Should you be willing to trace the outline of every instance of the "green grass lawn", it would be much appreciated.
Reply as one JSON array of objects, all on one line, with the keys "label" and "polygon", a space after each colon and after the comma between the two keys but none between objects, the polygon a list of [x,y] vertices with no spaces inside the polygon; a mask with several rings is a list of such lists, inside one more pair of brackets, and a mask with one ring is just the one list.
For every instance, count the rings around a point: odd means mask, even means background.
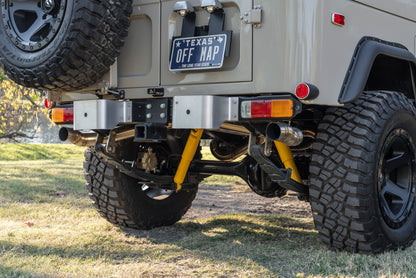
[{"label": "green grass lawn", "polygon": [[[235,214],[193,221],[181,221],[173,226],[144,231],[121,228],[109,224],[95,212],[85,192],[82,165],[82,148],[65,145],[5,145],[0,145],[0,277],[160,277],[167,276],[192,277],[416,277],[416,250],[414,246],[404,251],[391,252],[375,256],[330,251],[321,243],[314,228],[312,219],[299,219],[267,214]],[[227,183],[217,177],[219,182]]]},{"label": "green grass lawn", "polygon": [[61,160],[82,159],[85,147],[80,147],[70,144],[4,144],[0,143],[0,161],[11,161],[34,160]]}]

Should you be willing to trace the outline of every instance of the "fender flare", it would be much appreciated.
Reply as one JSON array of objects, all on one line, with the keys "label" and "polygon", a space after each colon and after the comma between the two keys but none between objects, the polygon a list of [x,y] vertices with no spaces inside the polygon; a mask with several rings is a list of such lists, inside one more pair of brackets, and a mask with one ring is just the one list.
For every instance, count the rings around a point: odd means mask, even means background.
[{"label": "fender flare", "polygon": [[363,37],[358,43],[353,56],[344,80],[338,100],[342,104],[348,103],[358,99],[364,90],[375,60],[379,55],[383,55],[410,62],[416,66],[416,57],[404,46],[400,44],[386,41],[372,37]]}]

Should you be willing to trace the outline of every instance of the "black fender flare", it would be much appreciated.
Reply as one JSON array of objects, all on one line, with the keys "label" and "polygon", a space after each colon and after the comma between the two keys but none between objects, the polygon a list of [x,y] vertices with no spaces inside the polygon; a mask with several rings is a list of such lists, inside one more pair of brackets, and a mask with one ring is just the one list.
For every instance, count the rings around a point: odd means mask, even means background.
[{"label": "black fender flare", "polygon": [[342,104],[351,102],[359,98],[363,92],[371,71],[374,62],[378,55],[383,55],[397,59],[410,62],[416,66],[416,57],[404,46],[400,44],[386,41],[372,37],[363,37],[358,43],[353,56],[344,80],[338,100]]}]

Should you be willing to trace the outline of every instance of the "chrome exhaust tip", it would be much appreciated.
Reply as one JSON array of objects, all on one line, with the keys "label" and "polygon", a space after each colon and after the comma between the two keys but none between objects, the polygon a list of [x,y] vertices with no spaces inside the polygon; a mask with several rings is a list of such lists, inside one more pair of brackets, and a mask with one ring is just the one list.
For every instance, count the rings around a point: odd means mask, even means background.
[{"label": "chrome exhaust tip", "polygon": [[59,139],[62,141],[70,142],[76,145],[81,146],[94,146],[96,142],[97,137],[97,133],[82,133],[78,131],[75,131],[71,128],[62,127],[59,131]]},{"label": "chrome exhaust tip", "polygon": [[302,131],[297,128],[292,127],[285,123],[277,122],[273,123],[271,123],[267,125],[266,132],[266,136],[269,140],[282,142],[288,146],[297,146],[302,143],[303,139],[303,135]]}]

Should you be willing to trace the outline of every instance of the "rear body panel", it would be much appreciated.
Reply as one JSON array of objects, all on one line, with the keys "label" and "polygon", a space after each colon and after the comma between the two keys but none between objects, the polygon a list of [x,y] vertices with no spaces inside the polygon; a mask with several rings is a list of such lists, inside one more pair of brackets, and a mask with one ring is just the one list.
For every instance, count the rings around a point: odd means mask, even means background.
[{"label": "rear body panel", "polygon": [[117,63],[117,83],[112,87],[127,88],[151,87],[160,82],[160,5],[159,1],[141,1],[135,0],[133,3],[133,12],[131,18],[131,24],[128,36]]},{"label": "rear body panel", "polygon": [[[226,14],[224,29],[233,31],[230,57],[225,57],[223,69],[186,72],[170,72],[169,67],[172,39],[181,34],[182,18],[172,10],[176,1],[134,0],[132,22],[126,43],[117,62],[102,83],[80,92],[66,93],[62,95],[62,101],[96,98],[95,93],[90,93],[104,84],[125,91],[127,99],[148,98],[148,88],[164,87],[164,97],[195,95],[251,95],[283,93],[293,93],[299,83],[306,82],[317,86],[320,92],[319,97],[312,101],[303,102],[324,105],[339,105],[338,98],[347,70],[357,44],[362,37],[369,36],[403,44],[414,54],[416,25],[410,12],[416,7],[416,3],[403,4],[398,0],[394,12],[386,12],[387,7],[393,7],[392,1],[387,1],[315,0],[247,0],[221,1]],[[239,17],[257,5],[262,5],[262,20],[260,28],[254,28],[252,24],[244,24]],[[208,24],[209,14],[200,7],[201,1],[191,0],[197,15],[196,25],[200,26]],[[341,27],[330,23],[333,12],[343,14],[346,18],[345,26]]]}]

